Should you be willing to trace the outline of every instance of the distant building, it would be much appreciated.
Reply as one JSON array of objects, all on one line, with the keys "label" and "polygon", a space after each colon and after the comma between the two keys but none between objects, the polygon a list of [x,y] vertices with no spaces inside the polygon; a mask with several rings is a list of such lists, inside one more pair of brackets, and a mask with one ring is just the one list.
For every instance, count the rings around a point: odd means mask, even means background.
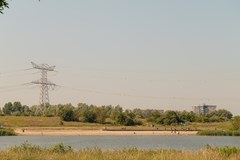
[{"label": "distant building", "polygon": [[204,104],[201,106],[202,105],[197,106],[193,106],[193,112],[197,114],[204,114],[204,115],[208,113],[210,113],[216,110],[217,106],[215,105],[208,105]]}]

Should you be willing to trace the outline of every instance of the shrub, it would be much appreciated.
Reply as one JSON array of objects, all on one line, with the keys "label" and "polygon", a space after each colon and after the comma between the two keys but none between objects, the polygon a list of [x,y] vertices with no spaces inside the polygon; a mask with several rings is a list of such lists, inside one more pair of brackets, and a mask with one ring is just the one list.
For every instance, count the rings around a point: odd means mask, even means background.
[{"label": "shrub", "polygon": [[39,147],[39,146],[31,144],[30,145],[27,141],[25,142],[19,146],[15,146],[10,148],[10,151],[19,152],[38,152],[43,150]]},{"label": "shrub", "polygon": [[207,136],[240,136],[240,131],[229,131],[215,130],[202,130],[204,131],[200,131],[196,134],[200,135]]},{"label": "shrub", "polygon": [[11,129],[4,128],[0,128],[0,136],[16,136],[16,133]]},{"label": "shrub", "polygon": [[61,153],[72,152],[73,150],[71,146],[64,146],[63,143],[59,143],[61,144],[57,144],[48,150],[51,152],[57,153]]}]

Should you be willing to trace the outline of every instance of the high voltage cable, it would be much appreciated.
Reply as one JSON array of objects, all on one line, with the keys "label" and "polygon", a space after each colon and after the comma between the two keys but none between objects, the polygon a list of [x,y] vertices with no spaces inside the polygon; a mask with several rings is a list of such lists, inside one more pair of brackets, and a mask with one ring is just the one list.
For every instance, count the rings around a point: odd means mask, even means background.
[{"label": "high voltage cable", "polygon": [[[153,99],[158,100],[156,99],[163,100],[172,100],[189,101],[194,100],[209,101],[213,100],[224,99],[224,98],[216,97],[209,98],[207,97],[194,98],[192,97],[175,97],[177,96],[167,97],[152,96],[142,95],[138,95],[122,93],[110,92],[106,92],[90,90],[84,89],[72,88],[74,87],[59,86],[62,87],[73,90],[81,92],[86,92],[95,94],[108,95],[123,97],[140,98],[149,99]],[[224,100],[229,100],[240,101],[240,98],[225,98],[226,99]]]},{"label": "high voltage cable", "polygon": [[0,93],[9,92],[13,92],[25,90],[38,88],[36,87],[22,87],[20,88],[10,89],[0,90]]},{"label": "high voltage cable", "polygon": [[4,86],[0,86],[0,90],[3,89],[16,88],[30,85],[30,83],[23,83],[25,84],[12,85]]},{"label": "high voltage cable", "polygon": [[13,73],[22,72],[29,70],[32,70],[32,68],[30,68],[26,69],[15,70],[4,72],[0,72],[0,75],[5,74],[9,74]]},{"label": "high voltage cable", "polygon": [[[124,93],[110,92],[95,91],[93,90],[81,89],[73,88],[73,87],[59,86],[62,87],[67,88],[73,90],[81,92],[85,92],[104,95],[109,95],[123,97],[141,98],[148,99],[160,99],[164,100],[162,99],[169,100],[180,100],[184,101],[193,100],[196,98],[192,98],[176,97],[162,97],[154,96],[140,95],[128,94]],[[208,99],[206,98],[199,98],[202,99]]]},{"label": "high voltage cable", "polygon": [[15,77],[26,76],[38,74],[41,72],[34,72],[32,73],[26,73],[22,74],[10,75],[3,75],[3,77],[0,73],[0,78],[8,78]]}]

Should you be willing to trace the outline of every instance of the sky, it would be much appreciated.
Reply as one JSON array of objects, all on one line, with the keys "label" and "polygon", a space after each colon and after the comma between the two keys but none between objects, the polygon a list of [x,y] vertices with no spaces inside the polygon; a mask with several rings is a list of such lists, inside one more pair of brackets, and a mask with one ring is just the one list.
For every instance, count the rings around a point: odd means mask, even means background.
[{"label": "sky", "polygon": [[82,103],[101,105],[120,105],[125,109],[139,108],[144,109],[183,110],[191,111],[192,106],[204,104],[217,105],[218,109],[227,109],[235,115],[240,114],[240,30],[240,1],[236,0],[187,0],[183,1],[175,0],[168,1],[164,0],[106,0],[102,1],[96,0],[72,0],[68,1],[48,0],[22,0],[20,1],[9,1],[10,8],[4,10],[4,14],[0,15],[0,107],[7,102],[20,101],[24,104],[29,105],[39,104],[39,86],[25,84],[40,79],[41,75],[38,70],[31,69],[31,61],[40,64],[56,65],[56,72],[48,72],[49,80],[59,85],[57,89],[49,92],[50,104],[69,103],[75,105]]}]

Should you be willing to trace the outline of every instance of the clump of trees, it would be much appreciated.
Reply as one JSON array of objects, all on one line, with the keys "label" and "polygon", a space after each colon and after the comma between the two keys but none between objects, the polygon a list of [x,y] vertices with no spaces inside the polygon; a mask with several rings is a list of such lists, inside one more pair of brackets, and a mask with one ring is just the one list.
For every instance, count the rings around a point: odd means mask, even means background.
[{"label": "clump of trees", "polygon": [[[45,116],[49,117],[54,116],[58,116],[64,121],[75,121],[91,123],[97,123],[104,124],[108,123],[110,124],[130,126],[137,125],[141,125],[146,122],[154,124],[167,125],[176,125],[194,122],[221,122],[231,120],[233,116],[231,112],[223,109],[217,110],[208,114],[204,115],[198,115],[193,112],[181,111],[173,111],[169,110],[164,112],[162,110],[146,109],[142,109],[124,110],[120,105],[114,106],[109,105],[103,106],[90,105],[83,103],[79,103],[76,108],[71,104],[66,104],[52,105],[44,107],[44,110],[39,111],[38,106],[33,106],[29,107],[18,102],[13,103],[9,102],[4,105],[1,111],[3,115],[22,116]],[[233,123],[236,129],[239,124],[235,117]]]},{"label": "clump of trees", "polygon": [[19,102],[15,102],[13,103],[9,102],[5,104],[2,110],[3,114],[8,115],[20,116],[24,116],[31,115],[31,111],[29,107],[25,105],[23,105]]}]

